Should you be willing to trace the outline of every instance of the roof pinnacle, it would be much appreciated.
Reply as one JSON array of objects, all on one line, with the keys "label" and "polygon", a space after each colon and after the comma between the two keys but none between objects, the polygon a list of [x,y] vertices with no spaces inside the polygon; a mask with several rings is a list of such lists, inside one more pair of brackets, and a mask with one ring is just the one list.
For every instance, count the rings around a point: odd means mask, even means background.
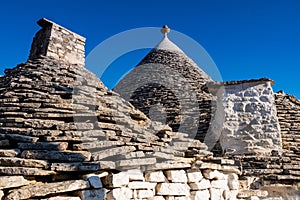
[{"label": "roof pinnacle", "polygon": [[161,32],[164,34],[165,38],[170,31],[170,28],[166,25],[164,25],[161,30]]}]

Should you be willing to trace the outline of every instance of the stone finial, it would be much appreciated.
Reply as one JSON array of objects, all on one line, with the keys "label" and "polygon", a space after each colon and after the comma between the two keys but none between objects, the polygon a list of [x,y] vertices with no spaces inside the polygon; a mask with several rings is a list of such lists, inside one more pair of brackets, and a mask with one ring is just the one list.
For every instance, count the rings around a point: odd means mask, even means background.
[{"label": "stone finial", "polygon": [[166,35],[170,32],[170,28],[166,25],[164,25],[161,30],[161,32],[165,35],[163,36],[168,36]]},{"label": "stone finial", "polygon": [[51,57],[58,60],[65,62],[68,64],[77,64],[83,66],[85,61],[84,57],[85,51],[84,44],[85,46],[85,38],[57,24],[47,19],[43,18],[36,23],[43,28],[37,32],[33,40],[30,52],[29,60],[37,58],[43,56]]}]

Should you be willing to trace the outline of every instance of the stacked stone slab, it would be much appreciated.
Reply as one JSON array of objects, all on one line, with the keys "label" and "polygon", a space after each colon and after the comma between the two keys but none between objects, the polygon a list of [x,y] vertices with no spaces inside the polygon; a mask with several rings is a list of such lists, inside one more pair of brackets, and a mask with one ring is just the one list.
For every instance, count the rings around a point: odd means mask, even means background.
[{"label": "stacked stone slab", "polygon": [[203,141],[208,131],[213,107],[212,102],[213,96],[203,87],[206,83],[211,81],[210,77],[176,45],[168,39],[166,33],[163,39],[154,49],[152,49],[138,65],[118,83],[114,90],[140,110],[151,119],[160,121],[171,126],[174,131],[179,131],[187,133],[192,137]]},{"label": "stacked stone slab", "polygon": [[[207,146],[197,140],[192,140],[187,133],[173,132],[171,128],[158,122],[153,122],[114,92],[108,90],[98,78],[83,67],[81,58],[70,60],[66,53],[71,49],[66,46],[77,46],[76,39],[70,39],[71,32],[43,18],[39,23],[43,27],[34,39],[30,58],[27,62],[5,71],[5,75],[0,80],[0,194],[0,199],[41,199],[56,200],[71,199],[75,200],[86,199],[146,199],[152,194],[154,199],[186,199],[191,196],[207,195],[214,199],[213,195],[220,195],[226,199],[235,199],[237,186],[231,188],[228,176],[233,177],[235,181],[239,170],[233,164],[234,160],[226,160],[213,158],[212,153],[207,150]],[[41,52],[37,49],[40,42],[51,48],[58,45],[62,39],[64,46],[60,46],[61,56],[57,57],[47,53],[49,49],[44,49],[45,54],[37,54],[32,58],[33,52]],[[200,172],[204,176],[203,180],[211,184],[205,188],[193,187],[190,183],[200,184]],[[153,180],[152,172],[163,173],[167,180]],[[188,180],[189,174],[196,171],[199,176],[194,182]],[[48,37],[43,38],[41,33],[50,33],[57,36],[55,40]],[[224,174],[223,178],[211,177],[205,177],[205,173],[210,173],[218,175]],[[120,170],[132,174],[124,177]],[[165,187],[169,187],[169,192],[165,193]],[[176,182],[178,171],[180,180]]]}]

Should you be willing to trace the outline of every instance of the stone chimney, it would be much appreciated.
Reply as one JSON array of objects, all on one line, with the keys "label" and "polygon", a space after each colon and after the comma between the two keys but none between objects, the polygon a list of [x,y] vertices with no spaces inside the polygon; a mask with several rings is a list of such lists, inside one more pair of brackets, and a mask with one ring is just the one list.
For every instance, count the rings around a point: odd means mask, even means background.
[{"label": "stone chimney", "polygon": [[84,60],[85,48],[84,49],[85,42],[85,38],[57,24],[47,19],[43,18],[36,23],[43,28],[37,32],[33,40],[30,52],[29,60],[43,56],[51,57],[58,60],[66,62],[68,64],[76,64],[84,66],[85,58]]}]

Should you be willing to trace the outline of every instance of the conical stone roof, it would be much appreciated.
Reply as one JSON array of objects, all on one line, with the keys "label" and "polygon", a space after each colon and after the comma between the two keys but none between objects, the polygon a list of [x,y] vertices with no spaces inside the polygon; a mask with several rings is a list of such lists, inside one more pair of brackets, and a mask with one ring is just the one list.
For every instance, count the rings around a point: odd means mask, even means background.
[{"label": "conical stone roof", "polygon": [[211,103],[212,95],[205,89],[205,84],[212,81],[210,77],[190,58],[175,44],[169,40],[167,33],[170,31],[166,25],[162,29],[164,37],[144,58],[137,66],[118,83],[114,90],[153,120],[157,120],[166,123],[172,127],[173,131],[179,131],[188,133],[197,138],[203,141],[208,130],[211,117]]}]

